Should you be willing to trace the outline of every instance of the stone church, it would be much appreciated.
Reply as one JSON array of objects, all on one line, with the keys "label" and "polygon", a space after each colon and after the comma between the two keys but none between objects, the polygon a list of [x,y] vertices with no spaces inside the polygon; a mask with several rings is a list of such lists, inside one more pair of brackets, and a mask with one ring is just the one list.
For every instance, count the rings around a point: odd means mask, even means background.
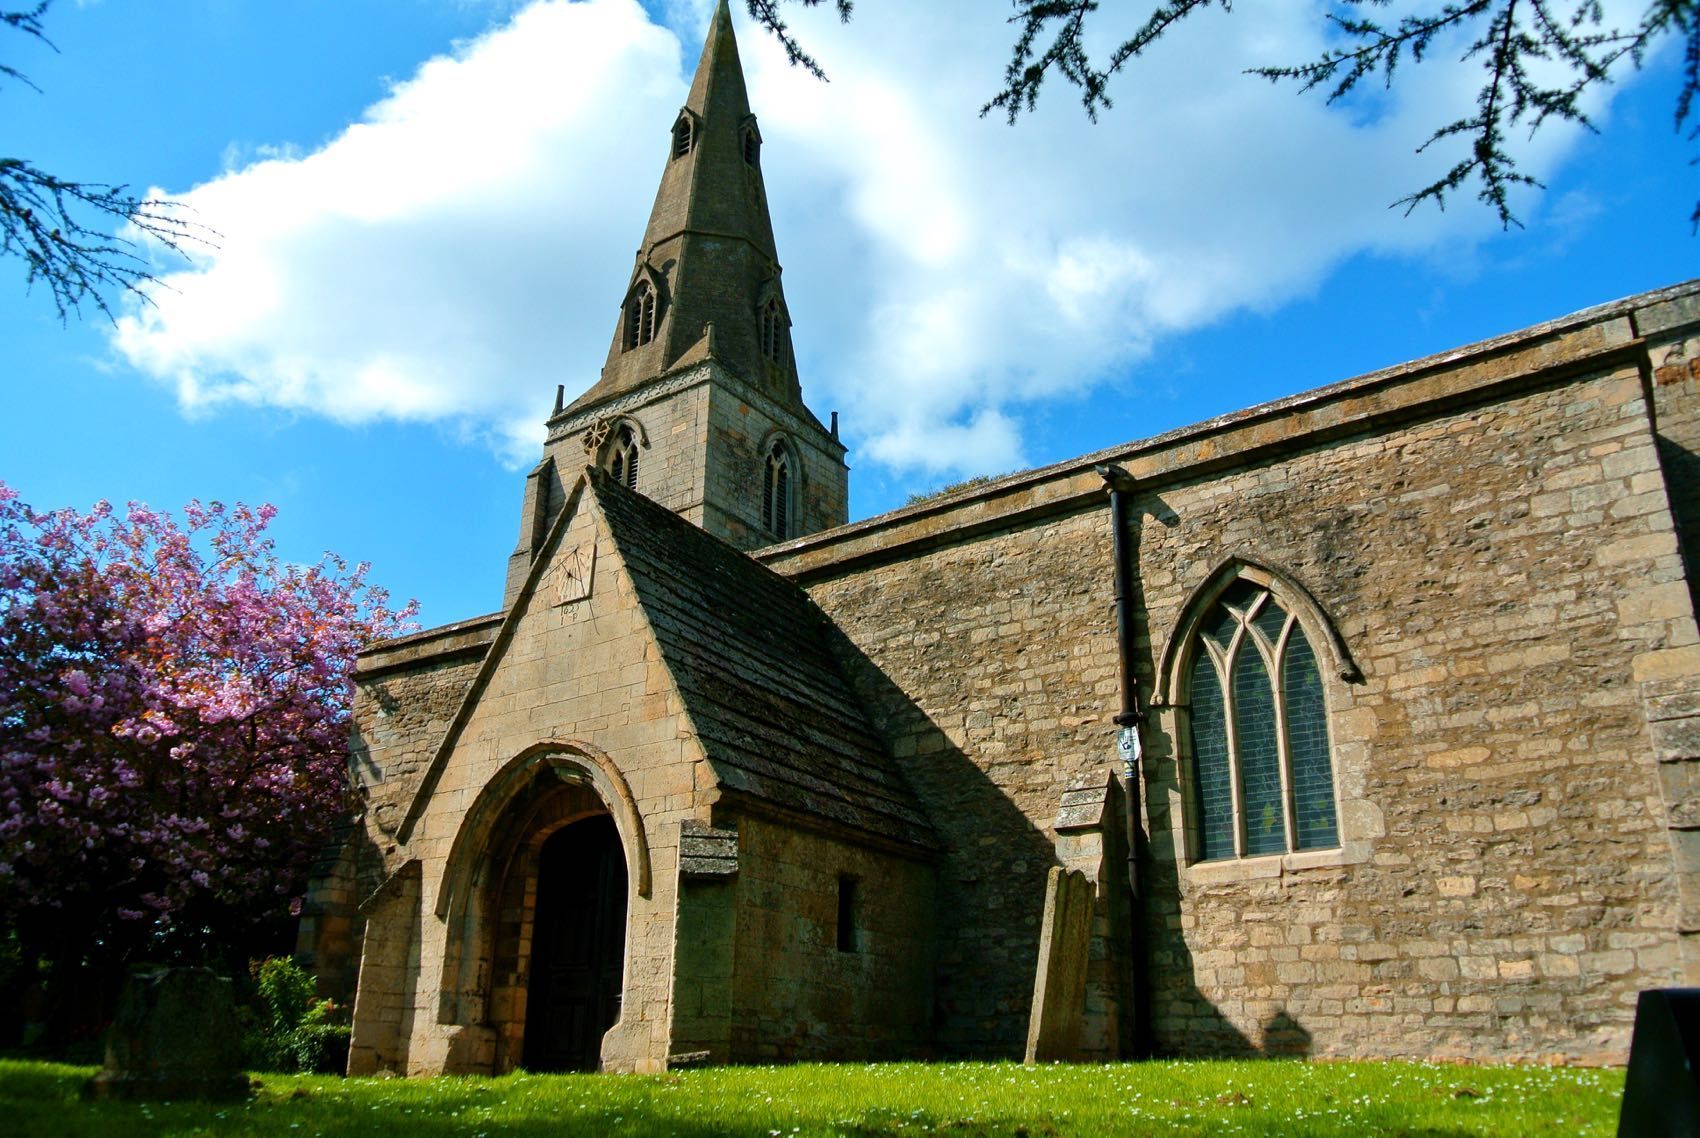
[{"label": "stone church", "polygon": [[301,938],[330,992],[355,995],[350,1072],[649,1071],[705,1063],[916,1057],[1117,1058],[1159,1053],[1624,1060],[1638,989],[1700,981],[1700,655],[1693,562],[1700,553],[1700,281],[1606,305],[1519,332],[847,525],[845,445],[803,403],[762,173],[762,144],[722,2],[684,105],[656,141],[666,165],[599,380],[572,402],[558,395],[541,462],[529,473],[501,611],[377,645],[360,658],[351,766],[365,809],[315,880]]}]

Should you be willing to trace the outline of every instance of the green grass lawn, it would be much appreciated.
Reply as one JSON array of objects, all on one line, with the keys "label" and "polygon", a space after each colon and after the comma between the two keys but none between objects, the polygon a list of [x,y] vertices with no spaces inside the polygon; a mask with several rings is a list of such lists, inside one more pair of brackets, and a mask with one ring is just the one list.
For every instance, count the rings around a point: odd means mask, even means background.
[{"label": "green grass lawn", "polygon": [[939,1134],[960,1138],[1096,1136],[1398,1136],[1424,1138],[1613,1135],[1623,1083],[1622,1070],[1281,1061],[1197,1061],[1095,1066],[1026,1067],[1004,1063],[836,1065],[711,1069],[656,1076],[516,1076],[418,1080],[264,1076],[254,1101],[236,1104],[84,1103],[79,1092],[94,1068],[0,1060],[0,1130],[14,1138],[162,1138],[194,1135],[281,1138],[605,1138],[648,1135],[866,1138]]}]

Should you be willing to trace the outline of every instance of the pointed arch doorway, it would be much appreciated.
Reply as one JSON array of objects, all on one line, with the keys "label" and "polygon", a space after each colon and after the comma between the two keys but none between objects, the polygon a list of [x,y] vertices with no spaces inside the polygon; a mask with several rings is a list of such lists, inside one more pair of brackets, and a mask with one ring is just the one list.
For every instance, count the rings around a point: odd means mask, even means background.
[{"label": "pointed arch doorway", "polygon": [[626,933],[627,872],[621,838],[610,815],[600,814],[569,824],[545,839],[539,853],[522,1065],[532,1071],[585,1071],[599,1068],[602,1037],[620,1018]]}]

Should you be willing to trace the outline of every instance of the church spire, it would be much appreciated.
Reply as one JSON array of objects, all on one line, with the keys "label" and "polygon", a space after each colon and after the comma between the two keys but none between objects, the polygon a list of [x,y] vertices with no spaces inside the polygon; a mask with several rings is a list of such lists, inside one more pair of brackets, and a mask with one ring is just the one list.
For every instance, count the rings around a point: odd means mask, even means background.
[{"label": "church spire", "polygon": [[749,105],[728,4],[719,0],[686,101],[670,126],[661,182],[625,294],[604,370],[600,380],[567,410],[578,411],[710,358],[772,396],[801,400],[790,347],[789,324],[761,170],[761,136]]},{"label": "church spire", "polygon": [[764,189],[761,135],[750,109],[727,1],[719,0],[685,103],[670,121],[656,122],[638,144],[655,146],[664,156],[660,184],[635,262],[621,295],[607,362],[597,383],[549,418],[544,460],[528,477],[518,546],[509,562],[509,599],[527,582],[551,523],[570,497],[573,473],[587,462],[740,549],[752,549],[842,524],[847,516],[846,448],[838,437],[836,415],[824,426],[803,403],[792,352],[790,325]]}]

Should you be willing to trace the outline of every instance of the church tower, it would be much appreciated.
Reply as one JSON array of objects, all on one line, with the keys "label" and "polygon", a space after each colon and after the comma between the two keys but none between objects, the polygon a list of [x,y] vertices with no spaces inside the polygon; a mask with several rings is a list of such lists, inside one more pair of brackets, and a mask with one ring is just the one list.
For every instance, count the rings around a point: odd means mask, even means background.
[{"label": "church tower", "polygon": [[605,365],[595,385],[551,415],[544,459],[528,478],[520,539],[507,576],[511,600],[576,470],[588,462],[741,549],[752,549],[841,524],[848,518],[845,446],[803,405],[761,168],[762,137],[751,112],[726,0],[719,0],[687,99],[665,136],[666,162],[649,220],[623,295]]}]

